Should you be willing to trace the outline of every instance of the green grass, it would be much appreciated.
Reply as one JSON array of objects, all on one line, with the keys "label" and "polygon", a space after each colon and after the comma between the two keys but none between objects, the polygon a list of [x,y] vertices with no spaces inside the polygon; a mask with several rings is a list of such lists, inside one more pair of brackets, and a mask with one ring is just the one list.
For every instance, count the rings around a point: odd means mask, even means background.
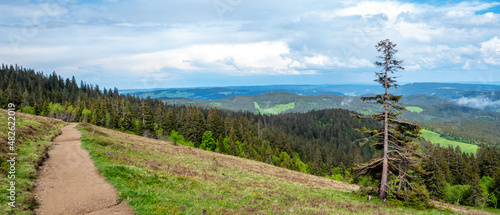
[{"label": "green grass", "polygon": [[441,137],[438,133],[423,129],[422,132],[422,137],[427,140],[431,141],[433,143],[438,144],[442,147],[446,147],[450,145],[454,147],[459,146],[463,152],[472,153],[476,154],[478,147],[477,145],[476,145],[459,142],[446,139]]},{"label": "green grass", "polygon": [[394,203],[384,204],[379,200],[366,201],[366,197],[359,197],[349,192],[357,189],[357,186],[320,177],[297,172],[242,158],[210,152],[194,148],[127,134],[86,124],[80,124],[83,147],[88,150],[99,170],[111,184],[117,188],[121,200],[127,200],[130,206],[139,214],[453,214],[435,209],[421,210],[398,206]]},{"label": "green grass", "polygon": [[222,105],[222,103],[218,102],[210,102],[210,104],[217,107]]},{"label": "green grass", "polygon": [[[11,207],[6,204],[11,201],[7,197],[9,184],[12,180],[8,179],[8,174],[6,169],[10,168],[10,164],[6,163],[8,151],[4,151],[0,150],[0,214],[31,214],[31,210],[38,205],[32,193],[37,175],[35,168],[40,161],[44,156],[52,142],[51,140],[60,133],[60,129],[65,123],[58,120],[17,113],[16,114],[16,143],[15,147],[17,155],[17,161],[15,165],[15,185],[16,193],[15,208]],[[5,110],[0,109],[0,139],[2,142],[7,139],[7,115]]]},{"label": "green grass", "polygon": [[421,113],[423,110],[424,112],[424,109],[420,107],[414,106],[407,106],[406,108],[407,110],[412,112]]},{"label": "green grass", "polygon": [[279,104],[269,108],[261,108],[259,104],[256,102],[254,102],[254,107],[262,114],[278,114],[285,111],[296,108],[295,107],[295,102],[293,102],[286,104]]}]

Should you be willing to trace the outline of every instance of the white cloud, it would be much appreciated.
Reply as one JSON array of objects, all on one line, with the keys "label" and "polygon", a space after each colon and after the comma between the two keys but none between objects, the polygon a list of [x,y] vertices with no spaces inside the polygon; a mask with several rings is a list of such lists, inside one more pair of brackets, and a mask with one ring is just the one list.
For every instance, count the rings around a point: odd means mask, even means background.
[{"label": "white cloud", "polygon": [[352,56],[349,60],[349,64],[348,67],[355,68],[370,67],[374,67],[373,63],[368,60],[364,58],[360,59],[353,57]]},{"label": "white cloud", "polygon": [[428,24],[422,23],[411,23],[403,21],[401,21],[394,24],[394,29],[397,31],[405,38],[415,39],[421,42],[427,42],[425,43],[431,42],[434,30],[429,28]]},{"label": "white cloud", "polygon": [[304,57],[304,62],[308,64],[313,65],[323,66],[329,64],[330,64],[330,58],[327,56],[319,54],[312,57]]},{"label": "white cloud", "polygon": [[485,63],[493,65],[500,65],[500,40],[499,38],[495,36],[495,37],[488,41],[481,43],[481,47],[480,49],[483,55]]},{"label": "white cloud", "polygon": [[342,60],[338,57],[335,56],[331,57],[320,54],[317,54],[311,57],[304,57],[303,61],[305,65],[314,67],[327,68],[356,68],[373,67],[373,64],[371,62],[364,58],[359,59],[355,57],[351,57],[347,60]]},{"label": "white cloud", "polygon": [[126,71],[137,74],[149,71],[174,70],[189,72],[203,72],[208,71],[233,75],[284,74],[316,74],[315,69],[335,68],[352,68],[373,67],[372,63],[366,59],[362,58],[360,59],[353,57],[344,62],[340,61],[338,57],[329,57],[321,54],[310,57],[305,57],[301,60],[290,57],[290,49],[286,43],[282,41],[266,41],[262,42],[241,44],[198,44],[176,49],[126,56],[90,60],[86,64],[90,66],[97,66],[102,67],[107,70],[115,70]]},{"label": "white cloud", "polygon": [[243,74],[298,74],[293,68],[297,66],[296,62],[286,56],[290,51],[286,43],[279,41],[266,41],[264,42],[241,44],[201,44],[163,51],[121,57],[117,57],[94,60],[88,63],[92,65],[101,65],[109,69],[122,69],[137,72],[167,68],[171,68],[188,71],[202,71],[211,70],[224,73],[245,75]]},{"label": "white cloud", "polygon": [[410,64],[416,64],[420,66],[424,66],[426,68],[435,68],[439,69],[448,68],[454,68],[449,65],[455,65],[458,67],[463,67],[463,69],[470,69],[471,67],[470,63],[474,62],[473,56],[478,55],[480,49],[474,46],[470,45],[463,47],[450,47],[446,45],[438,45],[436,46],[423,46],[413,47],[407,50],[406,51],[404,56]]},{"label": "white cloud", "polygon": [[400,13],[413,12],[418,11],[414,4],[406,3],[402,3],[395,1],[387,1],[383,2],[375,1],[364,1],[358,3],[354,6],[341,9],[336,12],[336,15],[343,16],[357,16],[355,15],[366,17],[373,17],[374,15],[383,14],[387,17],[390,22],[394,22]]},{"label": "white cloud", "polygon": [[411,65],[403,67],[407,70],[412,71],[420,70],[421,68],[422,67],[418,64],[414,64],[416,65]]}]

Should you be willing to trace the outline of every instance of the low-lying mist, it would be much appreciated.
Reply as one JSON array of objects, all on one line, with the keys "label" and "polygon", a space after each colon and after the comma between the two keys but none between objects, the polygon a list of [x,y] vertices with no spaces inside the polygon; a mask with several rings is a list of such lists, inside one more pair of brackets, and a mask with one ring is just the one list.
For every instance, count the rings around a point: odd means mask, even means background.
[{"label": "low-lying mist", "polygon": [[500,108],[500,100],[494,100],[490,98],[482,96],[478,97],[463,97],[455,100],[457,104],[473,108],[484,110],[496,110]]}]

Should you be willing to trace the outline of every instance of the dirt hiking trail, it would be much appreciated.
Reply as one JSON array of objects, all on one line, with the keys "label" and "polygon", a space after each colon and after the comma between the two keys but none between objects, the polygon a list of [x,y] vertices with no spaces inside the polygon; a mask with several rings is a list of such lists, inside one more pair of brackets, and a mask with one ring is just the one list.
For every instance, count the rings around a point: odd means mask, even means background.
[{"label": "dirt hiking trail", "polygon": [[135,213],[124,200],[121,204],[117,204],[118,197],[115,188],[104,180],[105,179],[97,170],[88,152],[81,148],[81,132],[76,129],[76,122],[62,128],[62,134],[55,138],[53,147],[49,152],[49,157],[40,168],[39,174],[34,193],[37,200],[41,203],[39,208],[34,211],[36,214],[43,215],[72,214],[82,214],[105,215],[118,214],[131,215]]}]

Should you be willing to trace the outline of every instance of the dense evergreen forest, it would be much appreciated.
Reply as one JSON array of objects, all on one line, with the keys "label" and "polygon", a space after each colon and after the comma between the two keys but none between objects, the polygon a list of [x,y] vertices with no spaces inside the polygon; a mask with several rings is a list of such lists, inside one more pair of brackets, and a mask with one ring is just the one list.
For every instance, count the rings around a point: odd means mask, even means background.
[{"label": "dense evergreen forest", "polygon": [[[183,144],[218,152],[247,158],[303,172],[330,177],[340,180],[347,180],[352,177],[349,173],[356,165],[367,162],[378,155],[370,145],[360,146],[354,142],[364,137],[354,129],[366,128],[375,129],[377,121],[365,119],[361,120],[352,118],[352,112],[340,109],[317,110],[304,113],[294,113],[275,115],[263,115],[246,112],[236,112],[196,107],[165,104],[159,100],[119,94],[118,89],[102,89],[82,81],[78,84],[74,77],[65,79],[55,73],[47,74],[18,66],[1,65],[0,72],[0,107],[5,108],[8,103],[14,103],[19,111],[56,118],[67,121],[88,122],[96,125],[153,138],[169,140],[177,144]],[[429,143],[422,143],[422,156],[421,165],[426,173],[419,176],[421,181],[425,184],[432,198],[445,201],[469,205],[496,207],[500,196],[500,149],[482,144],[476,156],[460,152],[460,148],[440,148]],[[442,124],[442,132],[453,134],[447,130],[446,124]],[[467,133],[466,129],[459,132]]]},{"label": "dense evergreen forest", "polygon": [[422,144],[422,152],[426,155],[422,161],[422,166],[427,174],[421,175],[421,179],[426,186],[432,198],[437,200],[441,200],[449,203],[474,206],[485,207],[489,206],[497,208],[500,195],[500,151],[498,147],[488,147],[484,144],[481,144],[476,155],[461,152],[459,147],[454,148],[450,146],[446,148],[442,148],[436,145],[427,142]]}]

